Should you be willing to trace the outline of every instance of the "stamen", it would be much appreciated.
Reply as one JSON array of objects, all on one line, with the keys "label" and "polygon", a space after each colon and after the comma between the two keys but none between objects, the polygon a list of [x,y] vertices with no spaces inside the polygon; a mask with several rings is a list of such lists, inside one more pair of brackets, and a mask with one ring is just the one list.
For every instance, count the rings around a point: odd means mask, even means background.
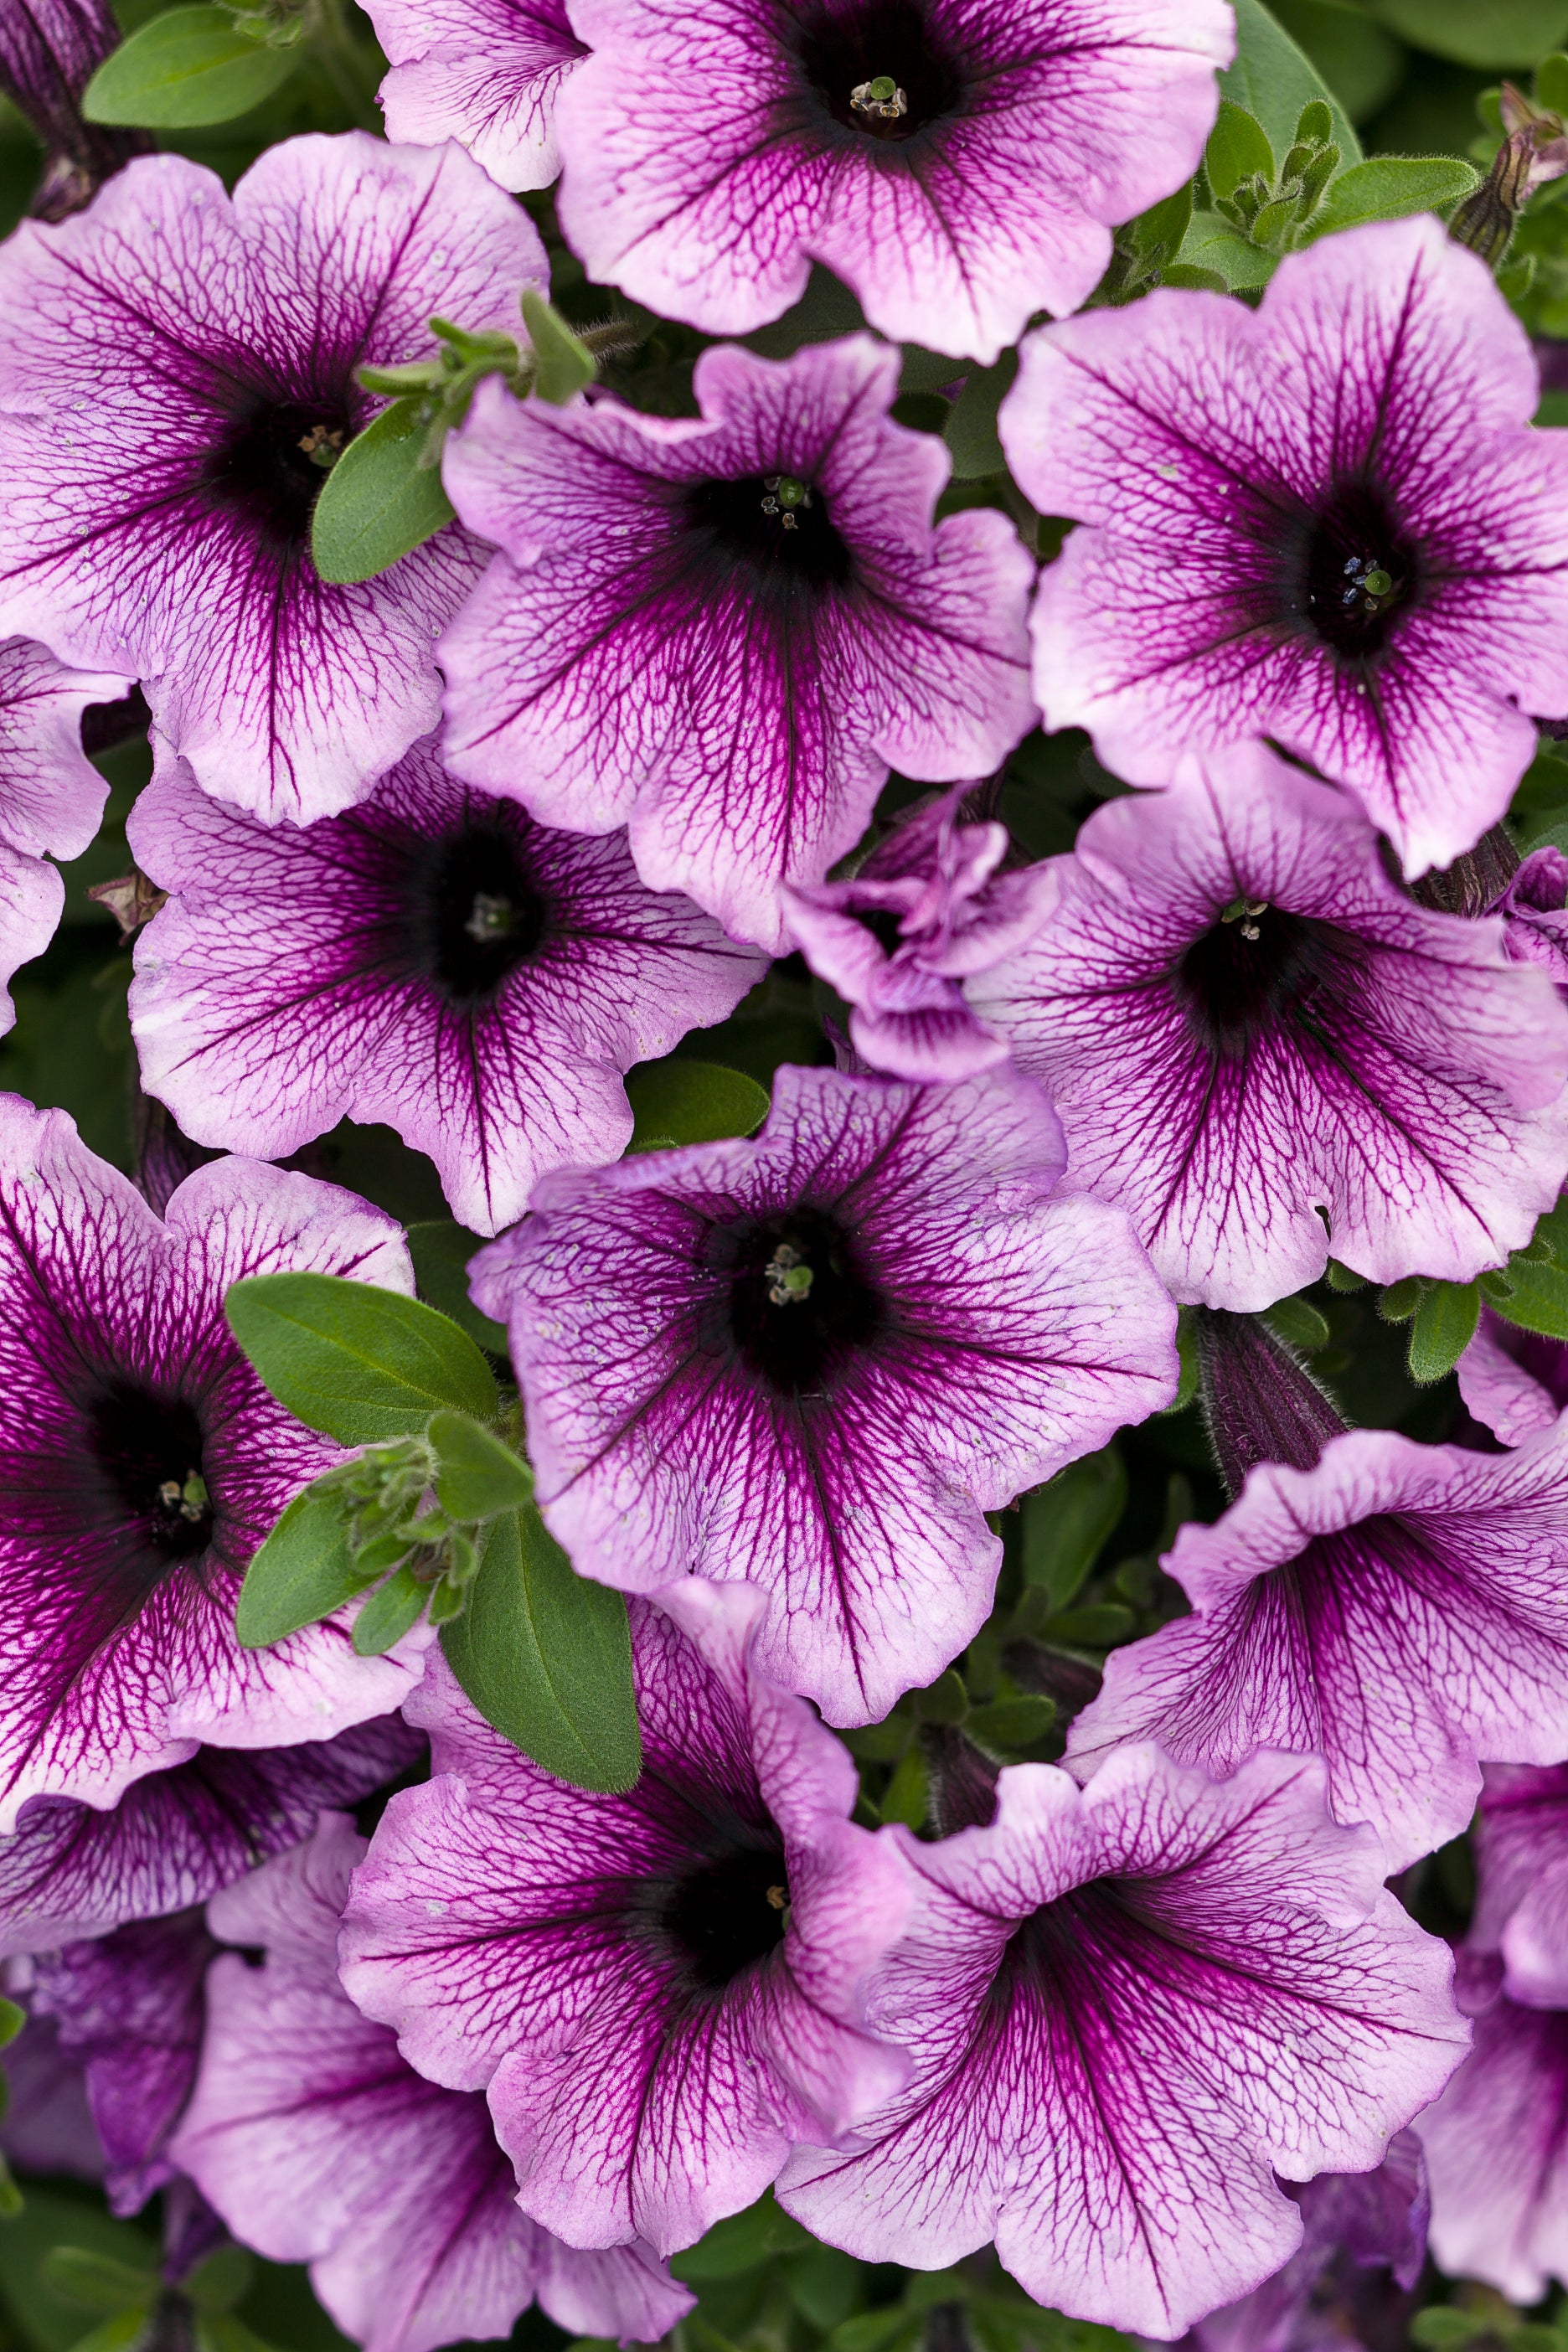
[{"label": "stamen", "polygon": [[298,446],[312,463],[325,471],[331,470],[342,454],[344,436],[342,429],[316,424],[299,441]]},{"label": "stamen", "polygon": [[895,121],[909,112],[906,92],[889,76],[880,76],[856,86],[850,93],[850,105],[853,111],[868,121]]},{"label": "stamen", "polygon": [[171,1478],[161,1482],[157,1491],[160,1504],[170,1516],[177,1516],[189,1524],[196,1524],[210,1509],[210,1493],[199,1472],[190,1470],[183,1482]]},{"label": "stamen", "polygon": [[1220,919],[1223,924],[1239,924],[1239,936],[1250,941],[1256,941],[1261,937],[1256,919],[1268,909],[1268,901],[1255,901],[1239,895],[1222,910]]},{"label": "stamen", "polygon": [[811,487],[797,478],[782,474],[764,477],[764,496],[761,503],[763,511],[771,516],[779,516],[784,530],[797,530],[796,509],[812,506]]},{"label": "stamen", "polygon": [[509,898],[479,892],[475,894],[471,912],[462,929],[479,944],[507,936],[513,927],[514,910]]},{"label": "stamen", "polygon": [[813,1268],[805,1262],[803,1253],[787,1242],[779,1244],[763,1270],[769,1286],[768,1296],[773,1305],[781,1307],[805,1300],[812,1289],[814,1279]]}]

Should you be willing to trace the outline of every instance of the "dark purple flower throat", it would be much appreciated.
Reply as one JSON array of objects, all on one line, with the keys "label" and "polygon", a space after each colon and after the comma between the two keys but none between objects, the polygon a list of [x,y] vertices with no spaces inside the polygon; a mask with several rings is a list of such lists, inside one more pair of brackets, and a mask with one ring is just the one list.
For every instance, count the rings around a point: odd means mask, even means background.
[{"label": "dark purple flower throat", "polygon": [[410,881],[415,898],[413,927],[420,966],[449,1000],[459,1004],[479,1004],[492,999],[512,971],[537,952],[548,930],[548,909],[526,867],[518,842],[500,824],[470,823],[437,845],[418,843]]},{"label": "dark purple flower throat", "polygon": [[1257,1040],[1287,1025],[1310,1037],[1321,1037],[1335,1008],[1336,992],[1352,979],[1359,943],[1330,923],[1241,898],[1187,948],[1175,971],[1174,987],[1191,1029],[1215,1059],[1241,1059]]},{"label": "dark purple flower throat", "polygon": [[1284,601],[1288,615],[1304,623],[1336,656],[1347,663],[1371,663],[1384,650],[1397,613],[1409,604],[1420,585],[1417,552],[1395,522],[1389,502],[1374,482],[1349,479],[1335,484],[1324,500],[1288,535]]},{"label": "dark purple flower throat", "polygon": [[148,1387],[117,1375],[102,1380],[85,1409],[88,1485],[101,1510],[118,1523],[114,1564],[115,1596],[135,1606],[178,1565],[201,1554],[213,1539],[214,1515],[204,1473],[204,1433],[197,1410],[184,1398],[157,1394]]},{"label": "dark purple flower throat", "polygon": [[851,1240],[835,1218],[824,1210],[803,1206],[764,1221],[742,1234],[731,1283],[730,1329],[742,1361],[781,1396],[821,1392],[877,1335],[886,1318],[883,1302],[859,1264]]},{"label": "dark purple flower throat", "polygon": [[720,1990],[747,1970],[764,1961],[784,1938],[788,1895],[784,1853],[779,1845],[760,1846],[747,1843],[704,1864],[676,1884],[663,1910],[661,1924],[665,1934],[675,1943],[697,1984],[706,1990]]},{"label": "dark purple flower throat", "polygon": [[850,0],[850,4],[804,12],[797,20],[800,63],[807,86],[828,118],[847,131],[880,142],[905,142],[958,108],[963,86],[955,62],[934,35],[916,0]]},{"label": "dark purple flower throat", "polygon": [[281,555],[295,555],[308,544],[314,507],[331,462],[353,430],[344,406],[330,399],[301,402],[252,394],[234,405],[226,429],[203,466],[200,479],[207,499],[242,519],[261,542]]}]

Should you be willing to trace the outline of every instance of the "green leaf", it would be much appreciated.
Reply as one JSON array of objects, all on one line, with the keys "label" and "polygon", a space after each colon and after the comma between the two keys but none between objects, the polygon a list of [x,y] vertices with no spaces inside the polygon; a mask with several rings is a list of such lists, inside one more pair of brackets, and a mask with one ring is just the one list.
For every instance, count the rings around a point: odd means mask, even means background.
[{"label": "green leaf", "polygon": [[273,2348],[236,2316],[226,2314],[205,2314],[197,2320],[196,2352],[273,2352]]},{"label": "green leaf", "polygon": [[258,107],[285,82],[300,64],[300,51],[267,47],[248,37],[215,6],[178,7],[142,26],[106,58],[89,80],[82,102],[82,114],[92,122],[180,131],[228,121]]},{"label": "green leaf", "polygon": [[43,2283],[54,2295],[79,2309],[119,2312],[136,2302],[150,2303],[159,2290],[157,2274],[142,2267],[134,2267],[100,2251],[71,2244],[53,2245],[44,2256],[41,2270]]},{"label": "green leaf", "polygon": [[150,2309],[143,2305],[116,2314],[94,2327],[72,2346],[71,2352],[145,2352]]},{"label": "green leaf", "polygon": [[1215,125],[1205,150],[1205,170],[1212,194],[1217,198],[1229,198],[1239,184],[1258,173],[1272,184],[1276,169],[1275,156],[1267,134],[1255,116],[1231,100],[1222,98]]},{"label": "green leaf", "polygon": [[1420,1276],[1405,1277],[1380,1291],[1375,1306],[1381,1319],[1393,1323],[1407,1322],[1415,1313],[1427,1287]]},{"label": "green leaf", "polygon": [[1436,156],[1405,157],[1379,155],[1343,171],[1331,184],[1323,204],[1304,234],[1310,239],[1365,222],[1426,212],[1444,213],[1479,185],[1479,175],[1472,164],[1457,158]]},{"label": "green leaf", "polygon": [[1083,1648],[1106,1648],[1124,1639],[1133,1631],[1133,1613],[1120,1603],[1109,1602],[1063,1611],[1047,1618],[1040,1630],[1040,1638],[1047,1643]]},{"label": "green leaf", "polygon": [[365,1573],[356,1570],[350,1550],[344,1499],[340,1492],[316,1483],[296,1496],[252,1558],[244,1577],[236,1613],[236,1633],[241,1646],[252,1649],[271,1646],[302,1628],[332,1614],[364,1587]]},{"label": "green leaf", "polygon": [[815,2244],[808,2232],[779,2208],[770,2189],[751,2207],[713,2225],[697,2243],[674,2255],[669,2265],[674,2275],[687,2284],[701,2284],[742,2274],[778,2254],[807,2250]]},{"label": "green leaf", "polygon": [[468,1415],[443,1410],[430,1419],[427,1434],[440,1462],[434,1486],[439,1507],[453,1519],[467,1523],[489,1520],[508,1510],[516,1510],[532,1500],[533,1483],[531,1469],[507,1444]]},{"label": "green leaf", "polygon": [[1393,95],[1404,79],[1407,59],[1400,42],[1346,0],[1270,0],[1270,13],[1310,60],[1346,112],[1357,122],[1369,121]]},{"label": "green leaf", "polygon": [[1005,459],[998,436],[997,418],[1000,404],[1016,377],[1017,352],[1008,350],[993,367],[975,370],[967,376],[963,391],[952,406],[943,434],[952,462],[953,477],[960,480],[976,479],[1005,469]]},{"label": "green leaf", "polygon": [[448,1405],[489,1422],[500,1408],[494,1378],[478,1347],[448,1318],[406,1296],[341,1277],[300,1271],[244,1278],[231,1286],[225,1302],[233,1335],[270,1391],[299,1419],[347,1446],[374,1443],[418,1431],[434,1410]]},{"label": "green leaf", "polygon": [[628,1076],[626,1087],[636,1121],[629,1152],[682,1146],[751,1135],[760,1127],[769,1109],[769,1096],[756,1080],[737,1070],[697,1061],[668,1060],[637,1067]]},{"label": "green leaf", "polygon": [[508,1338],[505,1327],[480,1312],[468,1297],[467,1268],[483,1241],[451,1220],[435,1220],[409,1224],[406,1232],[419,1297],[458,1323],[478,1344],[499,1355],[507,1354]]},{"label": "green leaf", "polygon": [[1272,1330],[1289,1346],[1309,1353],[1326,1348],[1331,1340],[1331,1327],[1322,1314],[1303,1297],[1294,1296],[1280,1300],[1266,1311],[1265,1319]]},{"label": "green leaf", "polygon": [[1534,99],[1540,106],[1568,117],[1568,54],[1556,50],[1542,60],[1536,70],[1534,85]]},{"label": "green leaf", "polygon": [[20,2005],[7,1998],[0,1997],[0,2048],[4,2048],[16,2038],[26,2021],[26,2012]]},{"label": "green leaf", "polygon": [[1117,1448],[1111,1444],[1060,1471],[1047,1485],[1027,1495],[1023,1502],[1023,1572],[1026,1583],[1044,1590],[1053,1609],[1064,1608],[1080,1589],[1121,1513],[1128,1493],[1127,1473]]},{"label": "green leaf", "polygon": [[156,2273],[158,2249],[147,2232],[45,2185],[29,2186],[25,2211],[0,2231],[0,2292],[4,2296],[4,2316],[31,2352],[68,2352],[81,2338],[86,2324],[81,2306],[58,2295],[44,2277],[44,2263],[49,2249],[64,2244],[85,2249],[127,2265],[134,2273]]},{"label": "green leaf", "polygon": [[911,1746],[895,1769],[880,1803],[880,1813],[883,1822],[899,1822],[917,1831],[924,1825],[930,1807],[929,1771],[919,1744]]},{"label": "green leaf", "polygon": [[1147,258],[1158,253],[1168,261],[1179,248],[1193,214],[1194,184],[1188,180],[1170,196],[1134,218],[1120,235],[1128,237],[1139,257]]},{"label": "green leaf", "polygon": [[563,405],[596,379],[597,364],[594,355],[541,293],[530,287],[521,297],[522,316],[535,360],[531,394],[550,404]]},{"label": "green leaf", "polygon": [[1568,40],[1568,5],[1562,0],[1374,0],[1370,13],[1383,25],[1415,47],[1464,67],[1517,69],[1534,65]]},{"label": "green leaf", "polygon": [[183,2283],[183,2292],[200,2311],[216,2315],[228,2312],[243,2300],[255,2283],[256,2261],[247,2250],[235,2243],[222,2246],[204,2261]]},{"label": "green leaf", "polygon": [[1249,112],[1261,125],[1276,155],[1284,156],[1294,142],[1302,108],[1316,100],[1330,105],[1333,138],[1347,163],[1360,162],[1362,150],[1351,121],[1312,64],[1258,0],[1234,0],[1237,41],[1237,59],[1218,79],[1222,97]]},{"label": "green leaf", "polygon": [[950,1668],[942,1674],[933,1685],[914,1694],[913,1701],[917,1717],[922,1721],[951,1725],[961,1723],[968,1712],[968,1697],[963,1682],[955,1670]]},{"label": "green leaf", "polygon": [[1195,212],[1181,251],[1180,263],[1216,274],[1232,292],[1252,291],[1265,286],[1281,257],[1253,244],[1241,230],[1219,214]]},{"label": "green leaf", "polygon": [[25,2211],[25,2200],[5,2158],[0,2155],[0,2222],[14,2222]]},{"label": "green leaf", "polygon": [[328,584],[353,584],[375,577],[443,528],[455,515],[437,467],[422,467],[417,462],[429,425],[423,400],[412,396],[389,404],[350,443],[324,479],[312,516],[311,554],[318,574]]},{"label": "green leaf", "polygon": [[399,1569],[370,1594],[355,1621],[352,1642],[356,1655],[375,1657],[385,1654],[418,1622],[430,1594],[430,1587],[416,1578],[409,1565]]},{"label": "green leaf", "polygon": [[1427,1386],[1450,1373],[1475,1333],[1479,1317],[1480,1295],[1477,1283],[1466,1284],[1433,1283],[1422,1298],[1411,1324],[1408,1346],[1408,1366],[1413,1381]]},{"label": "green leaf", "polygon": [[1508,1272],[1513,1287],[1508,1298],[1489,1300],[1491,1311],[1517,1327],[1568,1343],[1568,1267],[1560,1263],[1531,1263],[1515,1256],[1510,1260]]},{"label": "green leaf", "polygon": [[972,1710],[965,1729],[984,1746],[1004,1752],[1027,1748],[1045,1736],[1054,1724],[1057,1709],[1052,1698],[1031,1694],[1010,1699],[1000,1699]]},{"label": "green leaf", "polygon": [[637,1783],[641,1763],[626,1608],[621,1593],[576,1576],[533,1506],[489,1522],[480,1566],[464,1614],[442,1630],[441,1642],[458,1681],[486,1720],[547,1770],[574,1786],[601,1792],[623,1792]]}]

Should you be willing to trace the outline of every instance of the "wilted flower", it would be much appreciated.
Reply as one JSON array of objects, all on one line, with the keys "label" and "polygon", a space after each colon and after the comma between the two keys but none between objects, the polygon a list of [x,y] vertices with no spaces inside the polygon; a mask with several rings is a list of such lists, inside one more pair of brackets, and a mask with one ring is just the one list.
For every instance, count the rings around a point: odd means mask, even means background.
[{"label": "wilted flower", "polygon": [[53,221],[77,210],[89,200],[99,184],[150,144],[143,133],[85,121],[80,110],[80,100],[96,68],[119,44],[122,35],[108,0],[15,0],[0,12],[0,90],[34,127],[45,147],[44,176],[29,207],[35,216]]},{"label": "wilted flower", "polygon": [[574,33],[563,0],[363,0],[391,68],[379,91],[388,135],[394,141],[433,146],[451,137],[468,151],[500,186],[514,191],[543,187],[561,168],[553,121],[556,98],[564,79],[588,51]]}]

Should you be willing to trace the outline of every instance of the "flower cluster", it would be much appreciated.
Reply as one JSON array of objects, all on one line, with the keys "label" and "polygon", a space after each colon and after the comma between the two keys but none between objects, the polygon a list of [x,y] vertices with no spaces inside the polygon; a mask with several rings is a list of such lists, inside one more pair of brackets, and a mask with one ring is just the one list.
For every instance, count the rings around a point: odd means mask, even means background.
[{"label": "flower cluster", "polygon": [[30,2253],[0,2261],[0,2337],[65,2347],[54,2296],[99,2313],[79,2352],[287,2352],[306,2291],[367,2352],[433,2352],[536,2330],[692,2352],[1053,2352],[1068,2322],[1206,2352],[1382,2352],[1413,2336],[1432,2352],[1568,2339],[1568,433],[1552,422],[1568,321],[1567,53],[1481,99],[1486,162],[1363,153],[1341,97],[1255,0],[241,0],[118,28],[100,0],[25,0],[0,26],[0,89],[41,145],[37,192],[0,245],[0,2195]]}]

